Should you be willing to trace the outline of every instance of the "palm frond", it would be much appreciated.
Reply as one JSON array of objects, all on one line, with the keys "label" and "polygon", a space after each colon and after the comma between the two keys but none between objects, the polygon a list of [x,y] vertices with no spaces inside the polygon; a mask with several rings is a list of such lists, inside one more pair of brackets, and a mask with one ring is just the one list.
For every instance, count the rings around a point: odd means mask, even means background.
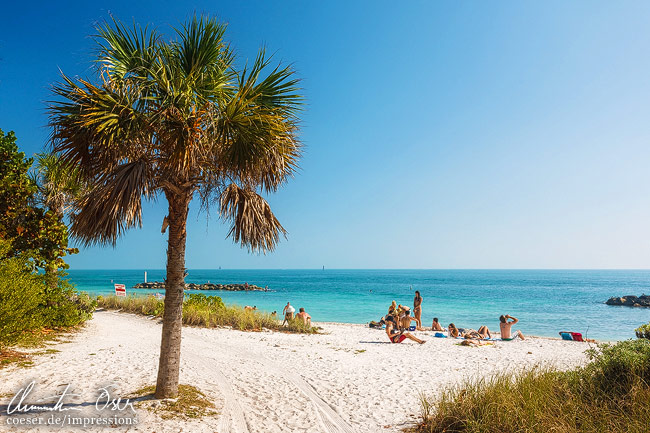
[{"label": "palm frond", "polygon": [[115,18],[112,18],[112,23],[106,23],[96,27],[98,34],[95,39],[98,45],[98,62],[105,71],[114,79],[123,79],[131,75],[142,78],[148,75],[151,68],[155,65],[160,39],[158,32],[154,29],[149,29],[148,26],[142,27],[135,24],[130,28]]},{"label": "palm frond", "polygon": [[141,97],[140,89],[134,85],[122,86],[109,83],[99,86],[81,79],[74,80],[62,74],[63,82],[53,87],[53,93],[61,99],[49,102],[50,125],[52,129],[51,140],[54,152],[59,153],[65,163],[79,167],[86,178],[90,178],[113,169],[126,159],[137,160],[144,149],[134,143],[146,144],[151,142],[150,120],[146,114],[148,101]]},{"label": "palm frond", "polygon": [[286,232],[272,212],[268,203],[260,196],[251,190],[241,188],[235,184],[231,184],[222,191],[220,202],[221,210],[221,216],[232,223],[228,236],[232,238],[235,242],[248,247],[250,251],[259,252],[265,252],[274,250],[281,235],[286,237]]},{"label": "palm frond", "polygon": [[85,245],[102,244],[111,244],[115,246],[117,239],[129,228],[142,225],[142,198],[153,198],[156,191],[156,180],[148,161],[142,160],[122,165],[112,172],[107,174],[96,181],[95,186],[77,201],[78,210],[71,217],[72,224],[71,229],[72,234]]}]

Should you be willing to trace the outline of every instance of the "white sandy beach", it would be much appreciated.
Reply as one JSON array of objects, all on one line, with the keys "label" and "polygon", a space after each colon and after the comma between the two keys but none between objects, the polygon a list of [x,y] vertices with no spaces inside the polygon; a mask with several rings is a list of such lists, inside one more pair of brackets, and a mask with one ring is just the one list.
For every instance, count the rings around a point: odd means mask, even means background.
[{"label": "white sandy beach", "polygon": [[98,311],[82,331],[70,337],[70,342],[52,345],[61,352],[36,356],[33,368],[8,367],[0,371],[0,389],[2,410],[0,431],[84,431],[264,433],[283,432],[363,433],[396,432],[413,422],[419,410],[419,397],[422,392],[435,396],[445,387],[469,377],[488,376],[500,370],[513,371],[519,367],[540,363],[552,363],[562,369],[585,363],[588,344],[541,338],[530,338],[525,341],[501,342],[485,347],[464,347],[457,345],[458,340],[433,338],[430,332],[416,332],[417,336],[429,340],[422,346],[410,341],[399,344],[389,344],[384,332],[357,325],[324,323],[324,335],[301,335],[272,332],[242,332],[224,329],[183,328],[181,383],[195,385],[215,401],[220,415],[191,421],[165,420],[143,409],[137,409],[138,425],[129,427],[55,428],[49,425],[36,428],[8,427],[6,414],[8,401],[19,389],[34,380],[36,384],[29,403],[41,396],[51,395],[71,383],[70,391],[82,396],[69,402],[83,403],[84,413],[94,410],[99,387],[116,384],[113,396],[125,396],[142,387],[155,384],[159,352],[161,326],[159,321],[122,313]]}]

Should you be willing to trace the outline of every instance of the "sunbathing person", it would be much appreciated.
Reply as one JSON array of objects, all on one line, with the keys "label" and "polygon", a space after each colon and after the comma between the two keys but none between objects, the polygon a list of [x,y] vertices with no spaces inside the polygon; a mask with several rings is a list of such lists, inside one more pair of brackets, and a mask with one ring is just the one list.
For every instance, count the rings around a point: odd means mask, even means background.
[{"label": "sunbathing person", "polygon": [[298,314],[295,315],[296,319],[301,319],[306,326],[311,326],[311,316],[307,313],[306,313],[304,308],[301,307]]},{"label": "sunbathing person", "polygon": [[484,325],[480,327],[477,332],[481,337],[483,339],[491,339],[492,337],[492,335],[490,331],[487,326]]},{"label": "sunbathing person", "polygon": [[400,331],[395,329],[396,325],[395,320],[392,316],[386,316],[386,333],[390,341],[395,344],[403,342],[406,339],[410,339],[420,344],[424,344],[425,340],[419,339],[408,332]]},{"label": "sunbathing person", "polygon": [[444,331],[444,330],[438,321],[438,318],[433,318],[432,327],[432,331],[437,331],[441,332]]},{"label": "sunbathing person", "polygon": [[478,331],[471,329],[463,329],[459,328],[458,330],[460,336],[466,339],[473,339],[480,340],[487,339],[491,338],[491,334],[489,330],[486,326],[481,326]]},{"label": "sunbathing person", "polygon": [[[523,333],[519,330],[515,331],[513,335],[511,328],[514,324],[518,323],[518,319],[509,315],[501,315],[499,319],[500,319],[500,329],[501,339],[505,341],[510,341],[518,337],[522,339],[520,340],[525,340]],[[510,322],[506,321],[511,318]]]},{"label": "sunbathing person", "polygon": [[453,323],[450,323],[448,326],[448,330],[449,336],[455,338],[459,337],[460,333]]},{"label": "sunbathing person", "polygon": [[388,315],[394,316],[395,318],[397,315],[397,305],[395,300],[393,300],[388,310]]}]

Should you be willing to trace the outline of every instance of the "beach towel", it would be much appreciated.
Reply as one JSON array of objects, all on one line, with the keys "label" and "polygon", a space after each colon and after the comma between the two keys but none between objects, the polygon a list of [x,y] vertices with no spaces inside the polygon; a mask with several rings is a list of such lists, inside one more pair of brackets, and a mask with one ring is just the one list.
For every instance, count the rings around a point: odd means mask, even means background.
[{"label": "beach towel", "polygon": [[436,332],[434,335],[434,337],[441,338],[446,338],[448,337],[444,334],[440,332]]},{"label": "beach towel", "polygon": [[570,333],[574,341],[582,342],[584,341],[581,333],[573,332]]}]

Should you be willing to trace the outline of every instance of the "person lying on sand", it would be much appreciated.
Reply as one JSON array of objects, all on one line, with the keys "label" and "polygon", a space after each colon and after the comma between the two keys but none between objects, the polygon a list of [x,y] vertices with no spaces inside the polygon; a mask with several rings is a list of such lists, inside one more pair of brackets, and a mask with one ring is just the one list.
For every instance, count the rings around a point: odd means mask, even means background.
[{"label": "person lying on sand", "polygon": [[[518,319],[509,315],[501,315],[499,319],[500,319],[500,329],[501,339],[505,341],[509,341],[513,340],[518,336],[521,340],[525,340],[523,333],[519,330],[515,331],[513,335],[511,328],[514,324],[518,323]],[[510,322],[506,321],[511,318]]]},{"label": "person lying on sand", "polygon": [[459,343],[459,345],[466,346],[478,346],[491,345],[494,343],[485,341],[472,339],[466,339]]},{"label": "person lying on sand", "polygon": [[432,331],[437,331],[441,332],[445,330],[440,324],[438,320],[438,318],[433,318],[432,327]]},{"label": "person lying on sand", "polygon": [[244,307],[245,310],[252,311],[257,310],[257,307],[255,306],[252,307],[247,305],[247,306]]},{"label": "person lying on sand", "polygon": [[455,326],[452,322],[448,325],[448,329],[449,337],[455,338],[459,337],[460,333],[460,332]]},{"label": "person lying on sand", "polygon": [[471,329],[467,329],[462,331],[461,332],[459,328],[459,335],[466,339],[479,339],[479,340],[491,338],[491,334],[487,326],[481,326],[478,331]]},{"label": "person lying on sand", "polygon": [[398,331],[395,329],[396,325],[395,319],[391,316],[386,316],[386,333],[390,341],[395,344],[403,342],[406,339],[410,339],[420,344],[423,344],[427,341],[419,339],[408,332]]},{"label": "person lying on sand", "polygon": [[306,313],[304,308],[301,307],[298,314],[296,314],[296,319],[301,319],[306,326],[310,326],[311,324],[311,316],[307,313]]}]

